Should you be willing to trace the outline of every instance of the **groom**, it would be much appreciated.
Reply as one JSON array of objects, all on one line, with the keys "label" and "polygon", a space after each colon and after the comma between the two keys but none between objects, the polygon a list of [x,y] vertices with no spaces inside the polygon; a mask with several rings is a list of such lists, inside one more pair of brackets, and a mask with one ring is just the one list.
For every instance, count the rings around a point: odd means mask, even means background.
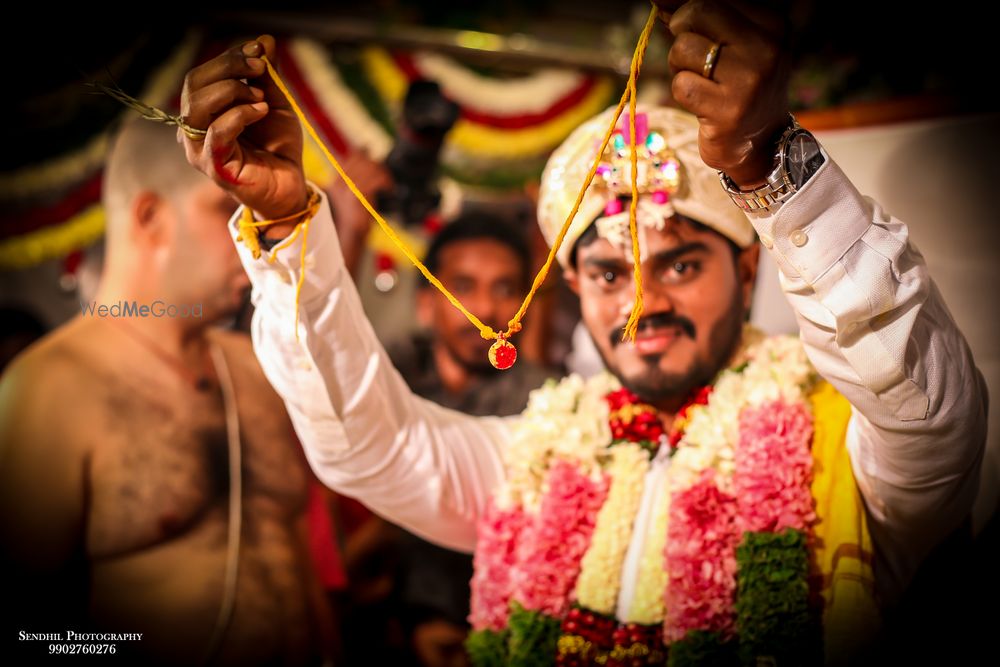
[{"label": "groom", "polygon": [[[664,17],[676,39],[670,51],[674,98],[693,115],[666,109],[644,109],[638,209],[644,313],[635,342],[619,341],[634,295],[630,244],[625,242],[628,200],[627,132],[602,156],[603,174],[588,190],[558,257],[581,302],[582,316],[611,374],[585,384],[573,377],[539,395],[521,419],[469,418],[426,403],[406,390],[364,318],[325,205],[310,223],[297,341],[293,329],[302,238],[277,251],[275,265],[240,252],[256,294],[255,348],[262,366],[286,405],[314,470],[330,487],[358,497],[389,519],[440,543],[477,552],[473,592],[474,658],[513,661],[527,653],[567,664],[635,659],[679,662],[707,655],[747,656],[793,664],[850,658],[877,622],[877,609],[896,602],[927,555],[965,522],[975,495],[986,430],[986,386],[903,224],[860,195],[813,137],[790,119],[787,110],[788,61],[781,51],[782,21],[756,8],[691,2]],[[183,102],[188,122],[208,135],[182,137],[189,160],[265,221],[304,211],[311,193],[301,167],[302,136],[297,120],[265,71],[261,55],[274,55],[274,40],[265,35],[193,69],[186,80]],[[543,179],[538,218],[550,242],[568,214],[610,115],[605,113],[580,127],[551,157]],[[799,318],[800,340],[764,339],[743,330],[759,253],[755,238],[776,258],[786,293]],[[286,238],[304,216],[265,228],[265,243]],[[780,583],[768,573],[780,563],[790,574]]]}]

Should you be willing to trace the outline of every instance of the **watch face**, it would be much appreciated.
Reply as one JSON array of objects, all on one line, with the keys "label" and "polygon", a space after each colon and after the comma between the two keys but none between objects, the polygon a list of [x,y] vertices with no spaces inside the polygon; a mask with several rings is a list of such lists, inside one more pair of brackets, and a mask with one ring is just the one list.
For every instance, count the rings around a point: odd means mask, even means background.
[{"label": "watch face", "polygon": [[788,177],[797,189],[802,187],[819,168],[824,161],[819,145],[813,136],[807,131],[802,128],[793,132],[787,141],[783,157],[785,170]]}]

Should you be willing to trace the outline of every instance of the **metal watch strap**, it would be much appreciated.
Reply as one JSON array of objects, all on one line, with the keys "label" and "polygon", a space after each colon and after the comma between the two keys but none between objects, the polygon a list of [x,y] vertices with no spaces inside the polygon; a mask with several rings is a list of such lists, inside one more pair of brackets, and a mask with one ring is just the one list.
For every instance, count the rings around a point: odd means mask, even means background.
[{"label": "metal watch strap", "polygon": [[758,188],[746,191],[742,190],[727,176],[723,172],[719,172],[722,184],[730,198],[740,209],[749,212],[769,209],[772,205],[782,200],[791,191],[791,185],[784,177],[784,171],[780,164],[768,175],[766,183]]},{"label": "metal watch strap", "polygon": [[722,171],[718,172],[723,187],[727,194],[737,207],[746,212],[767,210],[775,204],[781,201],[794,191],[793,185],[789,180],[781,158],[786,138],[794,131],[801,128],[793,115],[789,114],[789,124],[783,131],[777,143],[777,149],[774,162],[774,167],[767,177],[765,184],[750,190],[743,190],[730,178]]}]

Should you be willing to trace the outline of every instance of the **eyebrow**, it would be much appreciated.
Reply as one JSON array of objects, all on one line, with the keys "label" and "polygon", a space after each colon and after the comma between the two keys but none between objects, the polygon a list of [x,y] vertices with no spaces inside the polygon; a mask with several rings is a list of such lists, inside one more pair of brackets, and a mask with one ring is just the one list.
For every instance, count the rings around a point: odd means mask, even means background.
[{"label": "eyebrow", "polygon": [[[645,261],[653,261],[661,263],[667,263],[675,260],[691,252],[708,252],[708,247],[702,242],[697,241],[688,243],[656,253]],[[599,268],[619,268],[625,265],[632,265],[631,258],[596,258],[590,257],[583,260],[583,264]]]},{"label": "eyebrow", "polygon": [[654,261],[666,263],[672,261],[692,252],[709,252],[708,246],[701,241],[695,241],[678,246],[667,250],[661,251],[649,257],[647,261]]}]

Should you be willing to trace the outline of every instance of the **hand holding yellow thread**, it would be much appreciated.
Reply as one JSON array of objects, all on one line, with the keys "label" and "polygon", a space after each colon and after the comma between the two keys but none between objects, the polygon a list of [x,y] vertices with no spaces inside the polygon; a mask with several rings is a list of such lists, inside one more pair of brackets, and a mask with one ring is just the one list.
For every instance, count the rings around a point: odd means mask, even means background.
[{"label": "hand holding yellow thread", "polygon": [[[182,116],[191,127],[208,130],[203,140],[194,140],[179,131],[189,162],[264,219],[277,219],[305,209],[309,193],[302,165],[303,136],[301,126],[289,103],[268,73],[264,57],[273,58],[276,51],[274,38],[267,35],[233,48],[191,70],[185,78],[181,101]],[[273,236],[284,236],[295,227],[294,221],[273,230]]]},{"label": "hand holding yellow thread", "polygon": [[[302,267],[298,288],[302,285],[308,221],[316,211],[309,197],[301,162],[302,136],[296,118],[307,131],[343,181],[399,249],[436,288],[477,327],[484,340],[497,339],[488,354],[496,368],[509,368],[516,358],[516,349],[506,340],[521,329],[521,321],[531,301],[545,279],[591,181],[626,103],[630,103],[630,141],[632,157],[632,198],[630,221],[635,269],[636,299],[624,335],[633,338],[643,305],[635,215],[637,202],[635,126],[636,82],[648,39],[658,13],[653,7],[635,49],[627,85],[575,203],[522,304],[504,332],[496,332],[473,315],[430,272],[361,193],[317,135],[269,60],[275,51],[273,38],[268,35],[229,51],[188,73],[181,102],[184,118],[191,127],[208,129],[203,142],[181,133],[189,161],[230,192],[246,206],[240,231],[252,249],[256,247],[256,229],[267,224],[275,235],[285,235],[291,226],[303,232]],[[268,219],[254,224],[251,208]],[[259,89],[239,81],[240,77],[262,83]],[[298,227],[296,218],[301,211],[310,211]]]}]

